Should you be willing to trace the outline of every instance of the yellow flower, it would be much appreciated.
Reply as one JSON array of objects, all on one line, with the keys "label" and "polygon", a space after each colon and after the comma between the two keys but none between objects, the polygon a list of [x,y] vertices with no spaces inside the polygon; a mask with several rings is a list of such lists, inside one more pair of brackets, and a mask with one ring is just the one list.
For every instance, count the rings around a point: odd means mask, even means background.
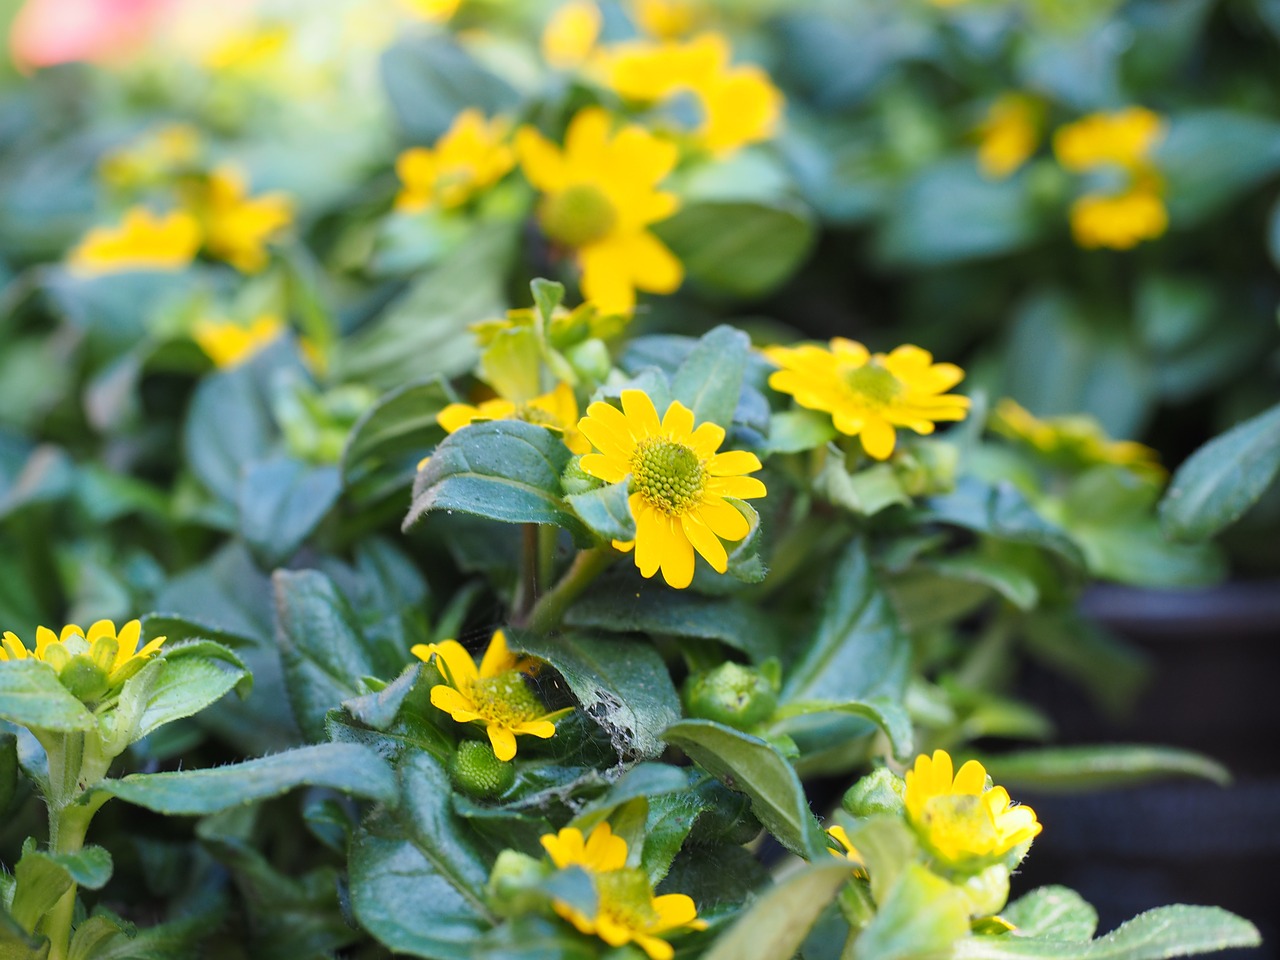
[{"label": "yellow flower", "polygon": [[588,108],[579,112],[570,123],[562,151],[529,126],[517,133],[516,148],[526,177],[543,195],[537,214],[544,233],[559,245],[575,251],[582,271],[582,293],[605,313],[630,313],[634,307],[636,289],[663,294],[674,292],[684,279],[681,262],[646,228],[672,215],[680,205],[675,195],[655,189],[674,167],[679,154],[675,145],[657,138],[638,125],[628,125],[611,137],[609,115],[600,108]]},{"label": "yellow flower", "polygon": [[98,166],[103,182],[115,187],[122,188],[150,184],[195,162],[199,155],[201,147],[200,133],[195,127],[185,123],[170,123],[157,128],[133,144],[106,154]]},{"label": "yellow flower", "polygon": [[201,242],[201,229],[196,219],[186,212],[177,211],[161,216],[154,215],[146,207],[136,206],[127,211],[118,227],[101,227],[90,230],[70,254],[68,260],[69,267],[76,273],[89,276],[137,270],[174,271],[188,266],[196,256]]},{"label": "yellow flower", "polygon": [[401,0],[402,5],[409,11],[419,17],[430,22],[443,23],[451,19],[461,5],[462,0]]},{"label": "yellow flower", "polygon": [[631,477],[629,504],[637,531],[634,542],[613,542],[619,550],[635,549],[635,562],[643,577],[650,578],[661,569],[665,581],[674,588],[686,588],[693,578],[695,549],[719,574],[727,570],[727,555],[721,539],[736,543],[747,536],[751,527],[745,516],[724,498],[751,499],[767,495],[763,482],[747,475],[762,468],[756,455],[743,451],[717,452],[725,437],[724,428],[708,421],[694,428],[694,414],[680,402],[671,402],[661,422],[650,398],[641,390],[622,390],[622,411],[603,401],[591,404],[578,427],[599,452],[583,456],[579,464],[585,473],[611,484]]},{"label": "yellow flower", "polygon": [[66,625],[59,635],[43,626],[37,628],[35,649],[29,650],[14,633],[6,631],[0,641],[0,663],[33,658],[47,663],[61,674],[67,667],[80,668],[95,676],[95,681],[81,673],[77,678],[78,682],[93,690],[96,698],[122,683],[142,669],[148,659],[159,651],[166,638],[157,637],[138,650],[141,629],[139,620],[127,621],[118,632],[113,621],[101,620],[91,625],[87,632],[77,625]]},{"label": "yellow flower", "polygon": [[1041,419],[1036,417],[1009,397],[997,403],[990,425],[993,431],[1007,438],[1021,442],[1052,459],[1067,466],[1078,468],[1099,465],[1117,465],[1157,477],[1165,475],[1155,450],[1137,442],[1111,440],[1097,421],[1088,416],[1070,416]]},{"label": "yellow flower", "polygon": [[193,338],[215,365],[221,368],[231,367],[248,359],[278,338],[287,327],[278,316],[267,314],[258,316],[248,327],[232,321],[222,321],[207,319],[198,322],[193,331]]},{"label": "yellow flower", "polygon": [[1163,121],[1156,113],[1141,107],[1133,107],[1113,113],[1090,115],[1059,129],[1054,136],[1054,150],[1063,167],[1074,172],[1083,172],[1106,166],[1116,166],[1132,170],[1143,166],[1165,130]]},{"label": "yellow flower", "polygon": [[629,848],[624,838],[614,834],[608,822],[601,822],[595,826],[585,841],[581,830],[571,827],[563,828],[556,834],[542,835],[540,842],[556,867],[562,869],[577,865],[589,873],[597,874],[625,868]]},{"label": "yellow flower", "polygon": [[286,47],[290,38],[289,28],[282,25],[257,25],[248,29],[235,31],[212,47],[204,56],[204,64],[208,69],[219,72],[249,72],[270,64]]},{"label": "yellow flower", "polygon": [[1160,195],[1150,187],[1138,186],[1123,193],[1112,195],[1088,193],[1075,201],[1070,209],[1070,219],[1073,236],[1079,246],[1086,249],[1107,248],[1122,250],[1130,249],[1145,240],[1157,239],[1166,232],[1168,225],[1168,213]]},{"label": "yellow flower", "polygon": [[826,834],[842,848],[841,850],[829,849],[829,853],[839,859],[845,859],[851,862],[860,870],[864,868],[864,864],[860,854],[851,842],[843,826],[835,825],[827,829]]},{"label": "yellow flower", "polygon": [[728,69],[731,52],[727,39],[720,34],[706,33],[686,42],[638,40],[613,46],[604,58],[603,69],[606,84],[623,98],[643,103],[654,103],[681,92],[707,87]]},{"label": "yellow flower", "polygon": [[547,740],[555,734],[554,721],[569,710],[548,713],[524,680],[524,674],[534,666],[534,661],[514,656],[508,648],[504,632],[498,629],[493,635],[478,669],[471,655],[455,640],[446,640],[438,644],[416,644],[410,651],[421,660],[429,662],[434,655],[447,683],[433,686],[430,695],[432,705],[449,714],[458,723],[479,722],[484,726],[495,755],[500,760],[509,762],[516,754],[516,735],[529,735]]},{"label": "yellow flower", "polygon": [[836,430],[849,436],[859,436],[866,454],[880,461],[890,457],[896,444],[895,427],[904,427],[924,435],[934,432],[936,422],[964,420],[969,406],[968,397],[944,393],[963,379],[963,370],[950,363],[933,364],[932,355],[916,346],[902,345],[888,354],[871,354],[861,343],[842,338],[830,340],[830,350],[816,345],[770,348],[764,353],[782,369],[770,375],[769,384],[774,390],[792,395],[800,406],[831,413]]},{"label": "yellow flower", "polygon": [[631,0],[628,6],[631,17],[642,32],[660,39],[672,39],[689,34],[700,22],[705,12],[703,3],[698,0]]},{"label": "yellow flower", "polygon": [[519,405],[502,397],[486,400],[477,405],[458,403],[448,404],[437,416],[437,422],[451,434],[476,420],[496,420],[515,419],[543,426],[561,434],[566,446],[575,454],[590,453],[591,445],[580,432],[577,425],[579,417],[577,400],[570,385],[562,382],[553,390]]},{"label": "yellow flower", "polygon": [[249,198],[244,176],[233,168],[226,167],[213,171],[197,203],[205,217],[207,250],[211,255],[224,260],[244,273],[257,273],[267,265],[266,244],[293,221],[292,203],[285,194],[277,192]]},{"label": "yellow flower", "polygon": [[775,135],[782,116],[784,99],[765,71],[758,67],[749,65],[732,69],[694,89],[703,109],[704,119],[696,135],[701,146],[716,157],[724,157],[749,144],[769,140]]},{"label": "yellow flower", "polygon": [[1039,109],[1035,100],[1022,94],[1007,94],[996,100],[991,107],[980,129],[980,142],[978,152],[978,162],[983,175],[993,179],[1003,179],[1017,171],[1035,152],[1039,143]]},{"label": "yellow flower", "polygon": [[430,148],[415,147],[404,151],[396,161],[396,170],[403,186],[396,200],[396,209],[409,212],[419,211],[436,204],[446,209],[461,206],[482,190],[501,179],[515,165],[514,151],[505,141],[510,124],[504,117],[486,121],[480,110],[472,108],[460,112],[446,133]]},{"label": "yellow flower", "polygon": [[599,9],[592,0],[570,0],[556,10],[543,32],[541,42],[543,57],[553,67],[559,69],[570,69],[584,64],[594,47],[602,26],[602,17]]},{"label": "yellow flower", "polygon": [[1033,839],[1042,830],[1033,810],[1025,806],[1012,806],[1008,792],[1001,786],[988,787],[986,769],[976,760],[967,761],[953,777],[953,760],[945,750],[936,750],[932,757],[920,755],[905,776],[904,801],[908,818],[920,837],[937,857],[955,866],[975,861],[997,859]]}]

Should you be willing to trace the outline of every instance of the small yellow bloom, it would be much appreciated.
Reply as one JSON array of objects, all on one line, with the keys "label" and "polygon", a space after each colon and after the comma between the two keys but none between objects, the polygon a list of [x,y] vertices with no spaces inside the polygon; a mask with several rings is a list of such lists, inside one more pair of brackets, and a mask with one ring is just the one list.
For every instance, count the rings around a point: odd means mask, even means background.
[{"label": "small yellow bloom", "polygon": [[437,422],[451,434],[476,420],[498,420],[515,419],[543,426],[561,434],[566,446],[575,454],[590,453],[591,445],[577,428],[579,414],[577,400],[569,384],[560,383],[554,390],[520,404],[501,398],[495,398],[473,405],[458,403],[448,404],[437,416]]},{"label": "small yellow bloom", "polygon": [[726,72],[729,66],[731,49],[726,37],[716,33],[706,33],[686,42],[671,41],[659,42],[640,40],[614,45],[603,59],[603,71],[606,84],[623,98],[641,103],[655,103],[684,91],[705,88]]},{"label": "small yellow bloom", "polygon": [[913,769],[906,772],[904,799],[908,819],[923,841],[936,856],[952,865],[971,864],[976,861],[997,859],[1033,839],[1042,829],[1033,810],[1025,806],[1013,806],[1007,791],[1001,786],[988,787],[986,769],[976,760],[967,761],[953,777],[953,760],[946,751],[937,749],[932,756],[918,755]]},{"label": "small yellow bloom", "polygon": [[204,56],[204,64],[208,69],[218,72],[250,72],[268,65],[277,59],[290,40],[290,30],[284,25],[260,25],[244,30],[235,31],[212,47]]},{"label": "small yellow bloom", "polygon": [[286,324],[277,315],[265,314],[258,316],[248,327],[233,321],[202,320],[197,323],[192,334],[196,342],[217,367],[224,368],[236,365],[248,359],[273,342],[286,330]]},{"label": "small yellow bloom", "polygon": [[644,33],[659,39],[674,39],[688,34],[696,28],[705,16],[705,4],[699,0],[632,0],[627,6],[631,16],[638,28]]},{"label": "small yellow bloom", "polygon": [[430,148],[415,147],[405,151],[397,159],[396,170],[403,186],[396,200],[396,209],[409,212],[419,211],[436,204],[447,209],[461,206],[482,190],[501,179],[515,164],[513,149],[505,142],[510,124],[504,117],[486,121],[479,109],[470,108],[459,113],[446,133]]},{"label": "small yellow bloom", "polygon": [[1156,239],[1166,232],[1169,220],[1167,210],[1160,195],[1150,187],[1139,186],[1117,195],[1087,194],[1074,201],[1070,211],[1070,219],[1073,236],[1079,246],[1086,249],[1107,248],[1122,250],[1131,249],[1142,241]]},{"label": "small yellow bloom", "polygon": [[1041,110],[1035,100],[1023,94],[1007,94],[996,100],[992,105],[980,129],[980,142],[978,152],[978,163],[983,174],[992,179],[1004,179],[1018,170],[1035,153],[1040,141],[1039,119]]},{"label": "small yellow bloom", "polygon": [[562,150],[531,127],[523,127],[516,136],[516,150],[526,177],[543,194],[537,216],[544,233],[559,245],[575,251],[582,271],[581,285],[584,298],[593,301],[604,313],[631,313],[637,289],[655,293],[673,293],[683,281],[683,268],[678,259],[647,228],[675,213],[680,203],[675,195],[657,190],[657,185],[673,170],[679,155],[675,145],[659,139],[638,125],[628,125],[611,136],[609,115],[599,107],[581,110],[569,124]]},{"label": "small yellow bloom", "polygon": [[585,841],[581,830],[571,827],[562,828],[557,834],[542,835],[540,842],[556,867],[562,869],[577,865],[589,873],[597,874],[624,868],[628,854],[628,845],[622,837],[614,835],[608,821],[597,824]]},{"label": "small yellow bloom", "polygon": [[[113,621],[101,620],[91,625],[87,632],[77,625],[65,625],[59,635],[43,626],[37,628],[35,649],[29,650],[14,633],[6,631],[0,641],[0,663],[32,658],[47,663],[61,674],[68,667],[81,667],[98,675],[98,695],[104,694],[141,670],[147,660],[159,651],[166,638],[157,637],[138,650],[141,629],[139,620],[131,620],[117,631]],[[82,676],[80,682],[89,682]]]},{"label": "small yellow bloom", "polygon": [[998,402],[990,422],[991,429],[1002,436],[1023,443],[1054,461],[1076,469],[1099,465],[1117,465],[1155,477],[1164,476],[1157,451],[1137,442],[1111,440],[1097,421],[1087,416],[1069,416],[1041,419],[1036,417],[1009,397]]},{"label": "small yellow bloom", "polygon": [[430,693],[432,705],[449,714],[458,723],[480,722],[485,728],[495,756],[502,761],[510,761],[517,753],[516,736],[527,734],[546,740],[555,734],[554,721],[569,711],[548,712],[525,682],[524,676],[535,664],[528,658],[518,658],[509,651],[503,630],[497,630],[493,635],[478,669],[473,658],[456,640],[446,640],[438,644],[417,644],[410,651],[420,659],[428,662],[434,656],[446,680],[445,684],[434,685]]},{"label": "small yellow bloom", "polygon": [[102,227],[91,229],[69,255],[68,265],[76,274],[92,276],[118,272],[148,270],[171,271],[182,269],[194,260],[201,244],[201,229],[196,219],[186,212],[176,211],[159,217],[144,207],[137,206],[127,211],[118,227]]},{"label": "small yellow bloom", "polygon": [[860,870],[865,866],[860,854],[851,842],[846,831],[843,826],[835,825],[826,830],[827,835],[840,846],[841,850],[829,849],[829,853],[839,859],[845,859],[851,862]]},{"label": "small yellow bloom", "polygon": [[696,134],[699,144],[714,156],[725,157],[747,145],[772,139],[776,133],[782,117],[784,102],[783,96],[764,70],[748,64],[732,69],[694,89],[704,112],[704,119]]},{"label": "small yellow bloom", "polygon": [[872,354],[860,343],[842,338],[831,339],[829,349],[814,345],[769,348],[764,353],[782,369],[770,375],[769,384],[774,390],[792,395],[801,407],[831,413],[835,428],[843,434],[860,437],[865,452],[876,460],[888,459],[896,445],[895,427],[904,427],[924,435],[933,433],[936,422],[964,420],[969,406],[969,398],[944,392],[959,383],[964,375],[960,368],[950,363],[935,364],[931,354],[916,346],[902,345],[888,354]]},{"label": "small yellow bloom", "polygon": [[462,0],[401,0],[402,5],[410,12],[428,22],[443,23],[451,19],[461,5]]},{"label": "small yellow bloom", "polygon": [[243,273],[257,273],[267,265],[266,244],[293,222],[292,201],[284,193],[274,192],[250,198],[245,177],[234,168],[226,167],[214,171],[209,177],[201,196],[197,198],[197,204],[204,216],[206,228],[206,247],[210,255],[226,261]]},{"label": "small yellow bloom", "polygon": [[148,185],[191,165],[197,160],[201,149],[201,137],[197,128],[185,123],[172,123],[158,127],[134,143],[105,155],[99,165],[100,174],[104,182],[116,188],[124,188]]},{"label": "small yellow bloom", "polygon": [[543,56],[549,65],[557,69],[573,69],[584,63],[594,48],[602,27],[602,15],[596,4],[590,0],[570,0],[556,10],[543,32],[541,42]]},{"label": "small yellow bloom", "polygon": [[1063,167],[1074,172],[1083,172],[1109,166],[1135,170],[1145,165],[1153,148],[1164,134],[1164,123],[1159,115],[1143,107],[1133,107],[1113,113],[1092,114],[1059,129],[1054,136],[1054,150]]},{"label": "small yellow bloom", "polygon": [[616,549],[635,550],[635,563],[643,577],[650,578],[661,569],[665,581],[674,588],[687,588],[693,578],[695,549],[719,574],[727,570],[727,553],[720,539],[737,543],[751,532],[747,518],[724,498],[751,499],[767,495],[763,482],[747,475],[762,468],[756,455],[743,451],[717,452],[725,437],[724,428],[708,421],[694,428],[694,414],[680,402],[672,402],[661,421],[649,396],[640,390],[623,390],[621,395],[622,411],[602,400],[590,405],[578,427],[599,452],[583,456],[579,464],[585,473],[611,484],[631,477],[630,506],[637,534],[631,543],[614,542]]}]

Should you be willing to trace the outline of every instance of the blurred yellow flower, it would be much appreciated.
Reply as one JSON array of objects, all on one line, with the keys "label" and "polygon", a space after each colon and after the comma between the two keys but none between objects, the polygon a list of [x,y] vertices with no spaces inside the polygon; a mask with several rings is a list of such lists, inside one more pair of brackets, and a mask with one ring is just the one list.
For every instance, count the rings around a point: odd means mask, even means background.
[{"label": "blurred yellow flower", "polygon": [[705,3],[700,0],[632,0],[628,4],[628,10],[639,31],[659,39],[674,39],[689,34],[700,24],[705,15]]},{"label": "blurred yellow flower", "polygon": [[515,419],[547,427],[561,434],[567,447],[575,454],[590,453],[591,445],[579,431],[577,425],[579,417],[578,404],[572,389],[567,383],[560,383],[554,390],[520,404],[501,398],[486,400],[477,405],[458,403],[448,404],[437,416],[437,422],[451,434],[476,420],[496,420]]},{"label": "blurred yellow flower", "polygon": [[536,216],[545,234],[555,243],[575,252],[582,271],[581,292],[605,313],[631,313],[637,289],[655,293],[673,293],[684,279],[681,263],[647,228],[671,215],[680,207],[676,195],[657,190],[657,185],[673,170],[679,154],[675,145],[659,139],[638,125],[628,125],[611,136],[609,115],[601,108],[582,109],[570,123],[562,150],[529,126],[517,131],[516,150],[526,177],[543,195]]},{"label": "blurred yellow flower", "polygon": [[286,194],[275,192],[249,198],[246,180],[240,172],[230,167],[223,167],[211,173],[198,202],[198,209],[205,215],[206,249],[210,255],[226,261],[243,273],[260,272],[269,262],[265,245],[293,222],[292,202]]},{"label": "blurred yellow flower", "polygon": [[835,428],[843,434],[859,437],[866,454],[877,460],[887,459],[896,447],[896,427],[903,427],[925,435],[933,433],[936,422],[964,420],[971,402],[965,396],[944,393],[963,379],[963,370],[950,363],[933,363],[932,354],[916,346],[902,345],[888,354],[872,354],[859,342],[835,337],[827,348],[810,344],[766,349],[765,355],[782,368],[770,375],[769,384],[774,390],[792,395],[800,406],[831,413]]},{"label": "blurred yellow flower", "polygon": [[128,209],[118,227],[99,227],[90,230],[68,256],[68,265],[74,273],[90,276],[118,272],[147,270],[170,271],[182,269],[192,262],[199,250],[202,236],[199,222],[186,211],[174,211],[159,217],[142,205]]},{"label": "blurred yellow flower", "polygon": [[1158,238],[1166,232],[1168,225],[1168,213],[1160,194],[1150,186],[1138,186],[1121,193],[1112,195],[1091,193],[1078,198],[1071,207],[1069,219],[1076,244],[1086,249],[1107,248],[1122,250],[1131,249],[1142,241]]},{"label": "blurred yellow flower", "polygon": [[933,755],[918,755],[912,770],[906,771],[904,799],[907,817],[926,846],[940,859],[954,866],[970,865],[977,861],[997,859],[1032,840],[1042,829],[1033,810],[1025,806],[1013,806],[1007,791],[1001,786],[988,787],[986,769],[976,760],[967,761],[953,777],[953,760],[945,750],[936,750]]},{"label": "blurred yellow flower", "polygon": [[224,368],[236,365],[248,359],[278,338],[287,328],[281,317],[270,314],[259,315],[248,327],[233,321],[202,320],[197,323],[192,334],[194,340],[217,367]]},{"label": "blurred yellow flower", "polygon": [[827,829],[828,836],[838,844],[841,850],[829,849],[830,854],[840,859],[846,859],[860,869],[865,866],[860,854],[851,842],[844,827],[837,824]]},{"label": "blurred yellow flower", "polygon": [[184,123],[170,123],[156,128],[128,146],[112,151],[104,156],[99,165],[99,172],[104,182],[113,187],[122,188],[148,185],[193,164],[198,158],[201,150],[201,134],[194,126]]},{"label": "blurred yellow flower", "polygon": [[1004,398],[996,406],[989,426],[995,433],[1028,446],[1052,460],[1066,466],[1081,468],[1098,465],[1116,465],[1157,477],[1164,476],[1157,451],[1135,441],[1112,441],[1097,421],[1087,416],[1076,415],[1041,419],[1036,417],[1012,399]]},{"label": "blurred yellow flower", "polygon": [[1131,107],[1117,112],[1093,114],[1058,129],[1053,140],[1055,154],[1063,167],[1073,172],[1083,172],[1106,166],[1116,166],[1132,170],[1139,169],[1145,165],[1153,148],[1164,134],[1164,122],[1159,115],[1143,107]]},{"label": "blurred yellow flower", "polygon": [[577,67],[584,63],[594,48],[602,26],[602,14],[593,0],[570,0],[556,10],[543,32],[541,42],[543,56],[549,65],[558,69],[569,69]]},{"label": "blurred yellow flower", "polygon": [[980,142],[978,150],[978,163],[983,174],[992,179],[1004,179],[1018,170],[1035,153],[1040,141],[1040,110],[1038,102],[1028,96],[1016,93],[1003,95],[993,103],[980,129]]},{"label": "blurred yellow flower", "polygon": [[479,192],[502,178],[515,164],[515,154],[505,141],[511,124],[504,118],[496,117],[487,121],[479,109],[469,108],[461,112],[432,148],[415,147],[404,151],[396,161],[396,170],[403,186],[396,200],[396,209],[408,212],[420,211],[435,204],[447,209],[462,205]]},{"label": "blurred yellow flower", "polygon": [[0,639],[0,663],[32,658],[47,663],[61,674],[70,666],[73,674],[67,675],[90,700],[99,697],[137,673],[153,655],[159,651],[166,638],[157,637],[138,649],[141,632],[140,620],[126,622],[118,631],[112,621],[100,620],[91,625],[87,632],[77,625],[65,625],[59,635],[44,626],[37,627],[35,649],[28,649],[14,633],[6,631]]},{"label": "blurred yellow flower", "polygon": [[410,12],[419,17],[430,22],[443,23],[451,19],[461,5],[462,0],[401,0],[402,5]]},{"label": "blurred yellow flower", "polygon": [[783,96],[763,69],[747,64],[730,70],[694,90],[704,110],[704,119],[696,134],[701,146],[716,157],[726,156],[749,144],[769,140],[775,135],[782,117],[784,102]]},{"label": "blurred yellow flower", "polygon": [[208,69],[218,72],[249,72],[266,66],[275,61],[288,45],[291,31],[283,25],[259,24],[246,29],[234,31],[214,45],[204,56],[204,64]]},{"label": "blurred yellow flower", "polygon": [[635,563],[642,576],[650,579],[661,569],[666,584],[682,590],[693,581],[695,549],[719,574],[727,570],[727,553],[721,540],[737,543],[751,532],[747,518],[724,498],[749,499],[766,496],[764,483],[747,475],[762,468],[755,454],[743,451],[717,452],[725,439],[725,429],[708,421],[694,427],[694,412],[673,400],[661,421],[649,396],[641,390],[622,390],[622,411],[602,400],[591,404],[578,426],[599,452],[583,456],[579,464],[585,473],[611,484],[630,478],[629,504],[636,530],[634,542],[613,542],[616,549],[635,550]]},{"label": "blurred yellow flower", "polygon": [[595,826],[586,839],[578,828],[564,827],[555,834],[542,835],[540,842],[558,870],[573,866],[577,866],[592,874],[603,873],[625,867],[628,853],[628,846],[625,839],[614,834],[609,823],[605,820]]}]

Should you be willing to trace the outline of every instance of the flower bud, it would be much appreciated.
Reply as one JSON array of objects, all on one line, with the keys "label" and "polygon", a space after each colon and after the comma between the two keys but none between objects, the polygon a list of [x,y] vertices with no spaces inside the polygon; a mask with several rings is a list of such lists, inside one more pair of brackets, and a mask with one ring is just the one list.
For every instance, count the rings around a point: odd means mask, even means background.
[{"label": "flower bud", "polygon": [[842,801],[844,809],[854,817],[862,818],[883,814],[900,816],[904,808],[903,796],[905,787],[903,781],[886,768],[882,767],[863,777],[846,792]]},{"label": "flower bud", "polygon": [[954,445],[941,441],[929,440],[916,443],[904,448],[893,462],[894,473],[907,494],[913,497],[929,496],[948,492],[954,488],[959,456],[959,451]]},{"label": "flower bud", "polygon": [[691,675],[685,684],[684,697],[687,710],[690,716],[714,721],[745,730],[763,723],[772,716],[777,705],[777,683],[763,673],[734,662],[727,662],[709,672]]},{"label": "flower bud", "polygon": [[83,702],[92,703],[102,698],[110,690],[109,674],[87,655],[75,655],[59,670],[58,678],[63,687]]},{"label": "flower bud", "polygon": [[487,898],[490,906],[497,915],[505,917],[514,917],[539,909],[546,899],[541,887],[549,872],[549,867],[541,861],[522,853],[508,849],[501,852],[495,862],[487,887]]},{"label": "flower bud", "polygon": [[465,794],[476,799],[489,799],[499,795],[511,787],[514,782],[515,775],[513,763],[498,760],[489,744],[480,741],[466,740],[460,744],[450,766],[451,777],[456,787]]},{"label": "flower bud", "polygon": [[602,340],[591,338],[578,343],[566,351],[566,358],[576,373],[584,380],[595,383],[605,382],[612,367],[612,359],[608,349]]}]

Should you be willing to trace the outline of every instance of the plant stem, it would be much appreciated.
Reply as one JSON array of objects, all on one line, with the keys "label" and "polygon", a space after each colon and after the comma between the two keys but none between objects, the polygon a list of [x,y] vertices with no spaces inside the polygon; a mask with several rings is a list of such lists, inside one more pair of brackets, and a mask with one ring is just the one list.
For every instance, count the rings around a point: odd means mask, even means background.
[{"label": "plant stem", "polygon": [[611,547],[603,546],[578,553],[569,569],[557,585],[536,603],[528,620],[529,627],[538,633],[549,633],[560,625],[566,610],[587,587],[618,555]]},{"label": "plant stem", "polygon": [[[49,766],[49,795],[47,799],[49,815],[49,845],[55,853],[75,853],[81,849],[93,812],[74,803],[79,792],[85,752],[85,735],[77,731],[56,736],[46,743]],[[69,950],[76,895],[74,883],[45,916],[42,929],[51,942],[47,960],[65,960]]]},{"label": "plant stem", "polygon": [[537,600],[539,580],[539,525],[528,523],[522,527],[522,546],[519,573],[519,580],[513,602],[514,616],[517,621],[522,621],[527,618]]}]

